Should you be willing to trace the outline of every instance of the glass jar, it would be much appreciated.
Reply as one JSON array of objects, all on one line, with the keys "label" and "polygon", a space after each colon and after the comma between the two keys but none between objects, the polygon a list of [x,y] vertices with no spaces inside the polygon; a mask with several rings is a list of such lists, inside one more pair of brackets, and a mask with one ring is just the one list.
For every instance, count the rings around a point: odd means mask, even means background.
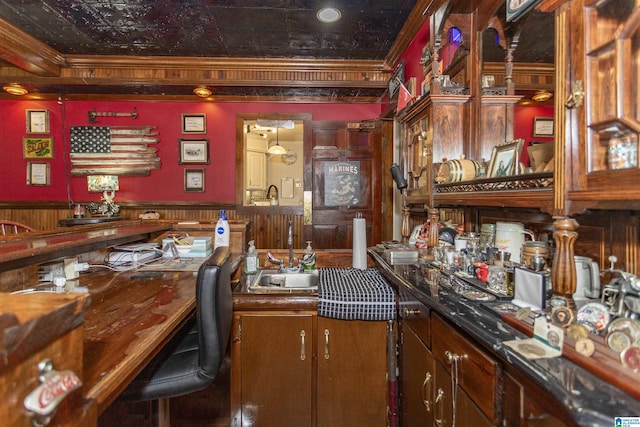
[{"label": "glass jar", "polygon": [[495,246],[495,240],[496,224],[482,224],[479,239],[479,246],[481,251],[484,251],[486,247],[491,247]]}]

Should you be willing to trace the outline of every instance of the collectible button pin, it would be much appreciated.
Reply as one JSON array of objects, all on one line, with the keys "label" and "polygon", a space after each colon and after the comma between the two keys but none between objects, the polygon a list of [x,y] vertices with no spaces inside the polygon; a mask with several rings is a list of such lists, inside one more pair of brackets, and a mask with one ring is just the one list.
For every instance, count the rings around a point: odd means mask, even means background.
[{"label": "collectible button pin", "polygon": [[595,346],[592,340],[588,338],[579,338],[575,343],[575,348],[577,352],[584,356],[589,357],[595,352]]},{"label": "collectible button pin", "polygon": [[568,327],[572,323],[574,318],[573,313],[568,307],[561,306],[554,309],[551,315],[552,323],[558,326],[564,327]]},{"label": "collectible button pin", "polygon": [[523,320],[527,318],[531,312],[531,308],[529,307],[523,307],[517,311],[515,317],[519,320]]},{"label": "collectible button pin", "polygon": [[606,341],[607,345],[611,350],[615,352],[620,353],[630,347],[633,343],[632,338],[625,332],[621,330],[615,330],[608,333],[606,337]]},{"label": "collectible button pin", "polygon": [[621,354],[621,361],[623,365],[637,371],[640,369],[640,346],[631,346],[624,350]]},{"label": "collectible button pin", "polygon": [[589,330],[583,324],[574,323],[567,326],[567,336],[577,341],[580,338],[588,338],[589,334]]}]

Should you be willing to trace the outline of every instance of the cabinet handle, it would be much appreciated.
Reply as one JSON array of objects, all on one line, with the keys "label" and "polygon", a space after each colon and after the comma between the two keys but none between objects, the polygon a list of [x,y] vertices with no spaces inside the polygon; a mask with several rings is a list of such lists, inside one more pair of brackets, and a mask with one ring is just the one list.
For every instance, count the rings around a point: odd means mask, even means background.
[{"label": "cabinet handle", "polygon": [[421,310],[419,309],[412,309],[404,308],[403,313],[404,313],[404,317],[414,316],[418,316],[421,314]]},{"label": "cabinet handle", "polygon": [[[427,372],[422,386],[422,400],[427,412],[427,413],[431,412],[431,382],[432,376],[430,372]],[[428,397],[427,395],[428,392]]]},{"label": "cabinet handle", "polygon": [[72,392],[82,386],[82,383],[78,376],[71,370],[57,371],[53,369],[53,362],[49,359],[45,359],[38,363],[38,379],[40,383],[24,400],[24,406],[32,418],[32,425],[45,426],[49,424],[55,413],[59,404]]},{"label": "cabinet handle", "polygon": [[458,361],[464,360],[468,358],[467,354],[460,355],[453,353],[449,351],[445,351],[445,359],[448,364],[451,364]]},{"label": "cabinet handle", "polygon": [[305,344],[305,331],[303,330],[302,329],[300,333],[301,341],[301,349],[300,358],[301,360],[305,360],[306,359]]},{"label": "cabinet handle", "polygon": [[329,335],[330,333],[328,329],[325,329],[324,332],[325,337],[324,356],[325,359],[329,359],[330,358],[329,341]]},{"label": "cabinet handle", "polygon": [[444,392],[442,388],[438,388],[438,390],[434,405],[435,406],[434,410],[437,410],[438,415],[434,415],[434,420],[437,426],[442,426],[444,419]]}]

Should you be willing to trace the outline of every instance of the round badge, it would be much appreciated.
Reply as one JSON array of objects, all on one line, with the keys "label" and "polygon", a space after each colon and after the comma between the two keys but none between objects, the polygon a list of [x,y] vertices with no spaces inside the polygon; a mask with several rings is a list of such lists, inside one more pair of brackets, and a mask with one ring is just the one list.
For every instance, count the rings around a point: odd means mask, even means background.
[{"label": "round badge", "polygon": [[588,338],[579,338],[575,343],[575,348],[577,352],[586,357],[590,357],[595,351],[595,346],[592,340]]},{"label": "round badge", "polygon": [[586,304],[579,309],[577,315],[577,321],[596,331],[601,331],[607,327],[610,319],[607,307],[600,303],[594,302]]},{"label": "round badge", "polygon": [[560,306],[554,309],[551,315],[552,323],[558,326],[564,327],[568,327],[573,321],[573,312],[568,307]]},{"label": "round badge", "polygon": [[625,366],[637,371],[640,369],[640,346],[631,346],[624,350],[620,355],[622,364]]},{"label": "round badge", "polygon": [[588,338],[589,334],[589,329],[584,326],[583,324],[574,323],[567,326],[567,336],[577,341],[580,338]]},{"label": "round badge", "polygon": [[557,347],[559,346],[560,338],[560,337],[557,332],[553,331],[548,331],[547,338],[548,341],[552,346]]},{"label": "round badge", "polygon": [[625,331],[619,330],[615,330],[608,333],[605,340],[607,345],[611,350],[615,352],[620,353],[627,349],[633,344],[633,340]]}]

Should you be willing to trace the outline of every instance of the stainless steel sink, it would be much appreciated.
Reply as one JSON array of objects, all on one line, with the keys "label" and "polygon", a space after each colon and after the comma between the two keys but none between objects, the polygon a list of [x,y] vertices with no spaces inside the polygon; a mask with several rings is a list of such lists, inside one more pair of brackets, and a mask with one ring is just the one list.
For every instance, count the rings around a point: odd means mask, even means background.
[{"label": "stainless steel sink", "polygon": [[317,290],[319,278],[317,270],[310,270],[297,273],[281,273],[276,270],[261,270],[253,279],[249,285],[249,292],[297,292],[302,291],[313,292]]}]

